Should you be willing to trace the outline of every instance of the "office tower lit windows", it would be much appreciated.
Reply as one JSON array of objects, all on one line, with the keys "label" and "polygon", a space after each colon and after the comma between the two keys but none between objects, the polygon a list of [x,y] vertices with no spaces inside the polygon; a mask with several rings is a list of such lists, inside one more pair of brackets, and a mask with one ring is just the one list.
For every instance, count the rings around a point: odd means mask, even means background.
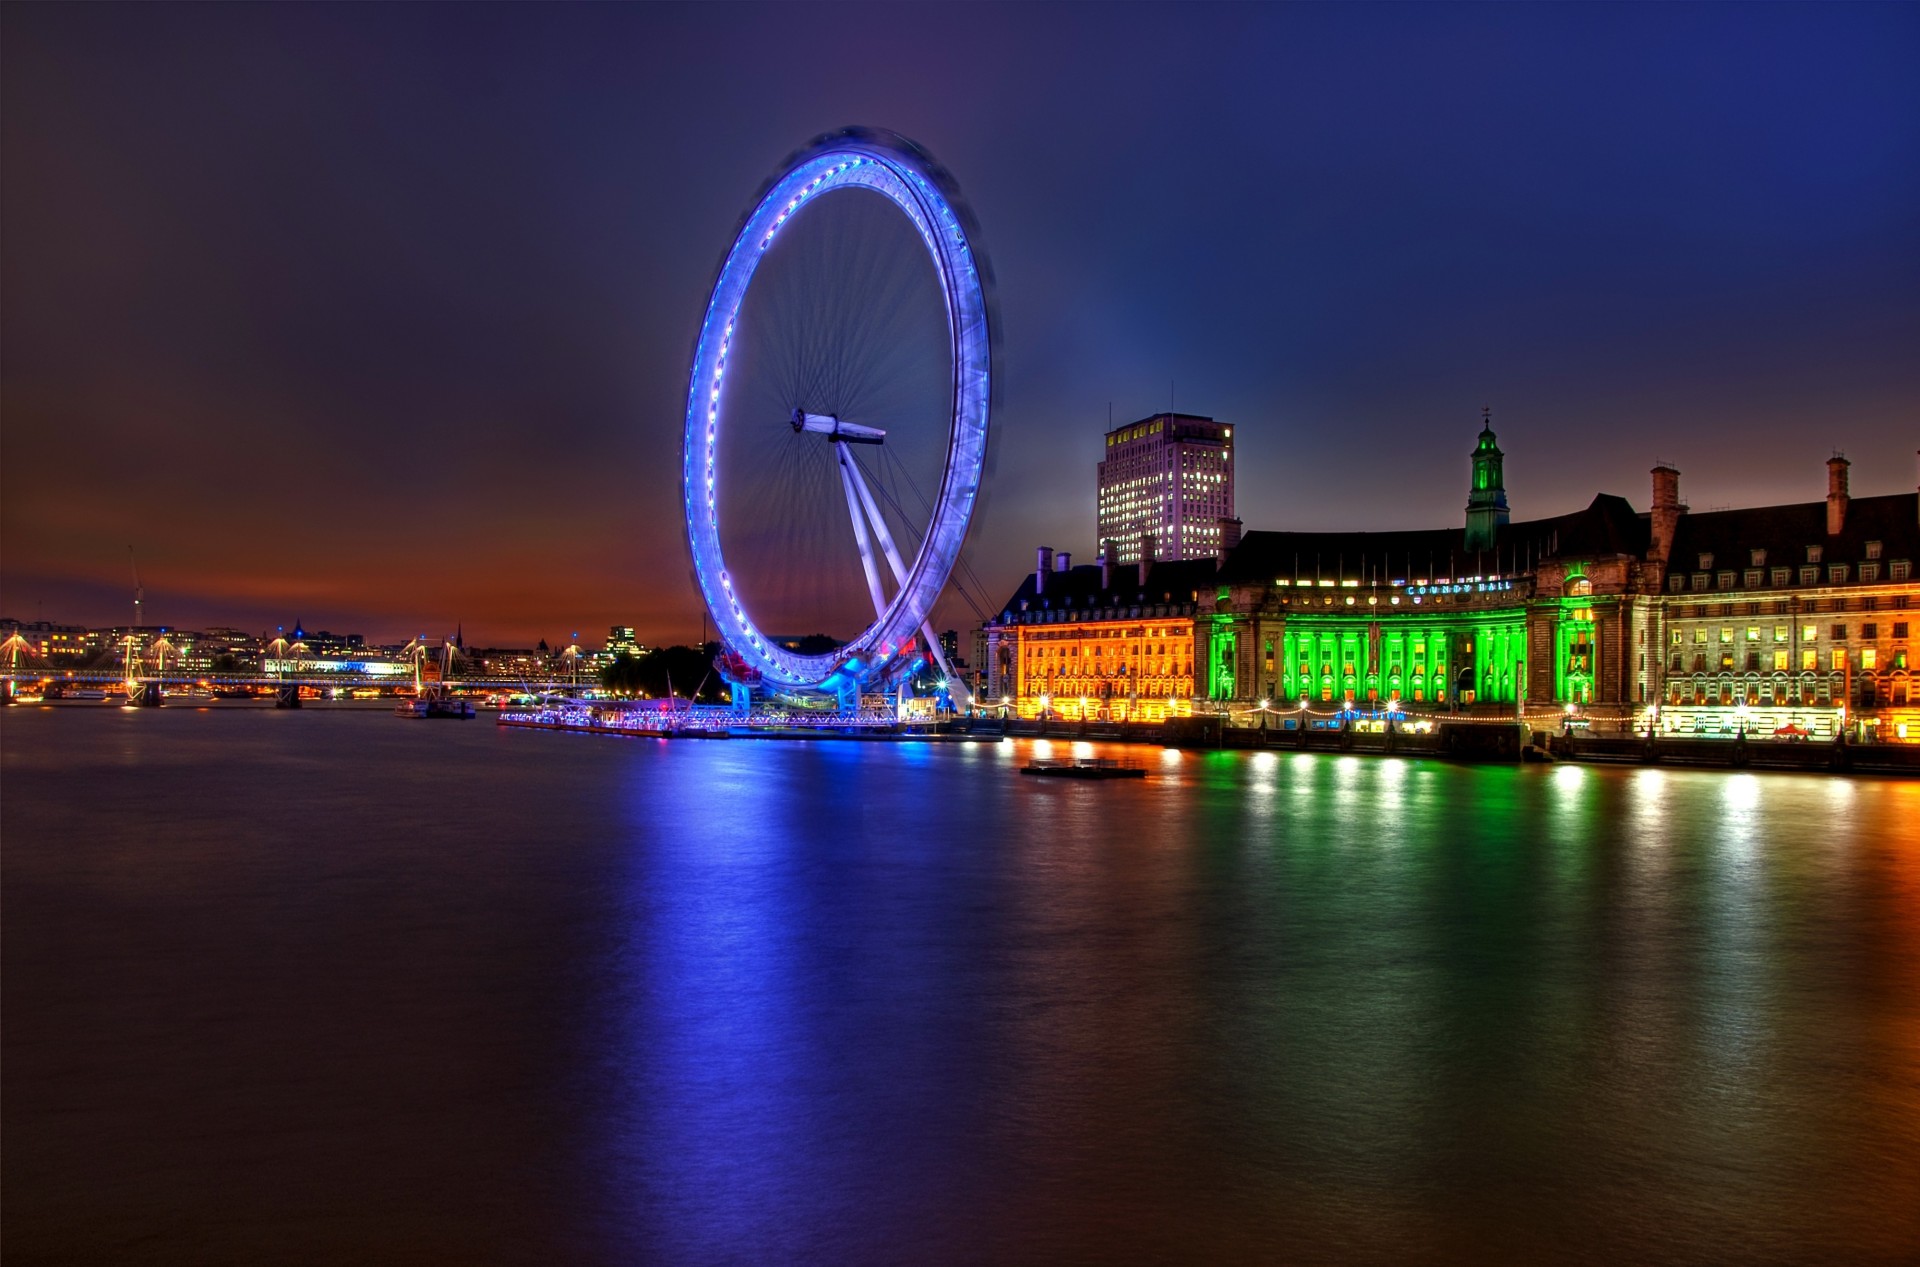
[{"label": "office tower lit windows", "polygon": [[[1097,543],[1119,563],[1136,563],[1144,556],[1162,560],[1203,559],[1236,542],[1223,539],[1223,521],[1234,520],[1233,428],[1208,417],[1163,412],[1108,432],[1098,473]],[[1227,538],[1234,536],[1232,524],[1224,525]]]}]

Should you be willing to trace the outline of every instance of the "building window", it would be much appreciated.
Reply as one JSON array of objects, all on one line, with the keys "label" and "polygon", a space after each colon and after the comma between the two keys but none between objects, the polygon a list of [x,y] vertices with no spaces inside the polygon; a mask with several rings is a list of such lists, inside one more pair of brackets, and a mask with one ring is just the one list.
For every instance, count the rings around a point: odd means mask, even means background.
[{"label": "building window", "polygon": [[1870,560],[1876,560],[1880,558],[1882,553],[1882,541],[1872,540],[1865,543],[1865,557]]},{"label": "building window", "polygon": [[1844,649],[1834,649],[1831,654],[1831,670],[1837,672],[1845,671],[1847,662],[1846,657],[1847,653]]},{"label": "building window", "polygon": [[1699,554],[1698,559],[1698,567],[1702,570],[1710,570],[1713,566],[1714,554],[1704,552]]},{"label": "building window", "polygon": [[1750,569],[1744,575],[1744,586],[1751,589],[1761,587],[1763,572],[1759,569]]},{"label": "building window", "polygon": [[1778,672],[1785,672],[1789,666],[1789,652],[1783,649],[1773,651],[1773,669]]},{"label": "building window", "polygon": [[1836,564],[1829,567],[1829,579],[1831,584],[1845,584],[1848,578],[1848,566],[1844,564]]},{"label": "building window", "polygon": [[1685,578],[1679,574],[1669,575],[1668,582],[1670,592],[1678,593],[1682,590],[1685,584]]},{"label": "building window", "polygon": [[1896,639],[1905,639],[1909,637],[1909,626],[1908,622],[1895,622],[1893,626],[1893,637]]},{"label": "building window", "polygon": [[1860,653],[1860,661],[1862,670],[1872,670],[1876,667],[1877,653],[1875,649],[1867,648]]},{"label": "building window", "polygon": [[1873,583],[1878,580],[1879,568],[1878,563],[1862,563],[1859,568],[1859,580],[1863,583]]},{"label": "building window", "polygon": [[1877,623],[1872,622],[1863,623],[1861,636],[1864,640],[1871,640],[1877,638]]},{"label": "building window", "polygon": [[1722,590],[1730,590],[1734,588],[1736,574],[1732,571],[1722,571],[1717,576],[1718,588]]},{"label": "building window", "polygon": [[1707,591],[1710,578],[1706,572],[1698,572],[1692,575],[1692,589],[1697,592]]},{"label": "building window", "polygon": [[[1819,568],[1815,566],[1803,566],[1800,570],[1800,584],[1805,585],[1817,585],[1819,581]],[[1818,548],[1809,548],[1813,550]]]},{"label": "building window", "polygon": [[1802,671],[1813,671],[1818,669],[1818,652],[1813,649],[1805,649],[1802,653]]},{"label": "building window", "polygon": [[1771,570],[1771,582],[1774,587],[1784,587],[1790,584],[1791,576],[1791,569],[1784,567],[1776,567]]},{"label": "building window", "polygon": [[1817,564],[1822,563],[1823,547],[1819,545],[1810,545],[1805,548],[1806,552],[1806,564]]},{"label": "building window", "polygon": [[1790,627],[1785,625],[1775,625],[1773,632],[1773,640],[1776,642],[1785,642],[1789,640],[1790,636]]},{"label": "building window", "polygon": [[1750,565],[1757,568],[1765,566],[1766,561],[1766,550],[1762,548],[1759,548],[1750,550]]},{"label": "building window", "polygon": [[1904,581],[1910,578],[1910,560],[1895,560],[1889,564],[1889,576],[1892,581]]},{"label": "building window", "polygon": [[1848,636],[1847,626],[1843,623],[1836,623],[1831,626],[1830,635],[1833,640],[1840,641],[1846,640]]}]

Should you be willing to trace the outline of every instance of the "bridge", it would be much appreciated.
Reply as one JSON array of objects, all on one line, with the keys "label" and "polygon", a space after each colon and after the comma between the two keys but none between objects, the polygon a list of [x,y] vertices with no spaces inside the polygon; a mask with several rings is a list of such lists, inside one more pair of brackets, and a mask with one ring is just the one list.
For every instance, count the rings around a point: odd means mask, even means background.
[{"label": "bridge", "polygon": [[[40,686],[64,683],[85,686],[156,684],[165,687],[248,688],[274,689],[290,685],[310,688],[413,689],[412,677],[341,672],[285,675],[218,673],[142,673],[130,679],[119,671],[96,669],[77,670],[0,670],[0,683]],[[506,677],[477,676],[449,678],[444,684],[455,690],[536,690],[549,694],[574,694],[597,688],[597,682]]]}]

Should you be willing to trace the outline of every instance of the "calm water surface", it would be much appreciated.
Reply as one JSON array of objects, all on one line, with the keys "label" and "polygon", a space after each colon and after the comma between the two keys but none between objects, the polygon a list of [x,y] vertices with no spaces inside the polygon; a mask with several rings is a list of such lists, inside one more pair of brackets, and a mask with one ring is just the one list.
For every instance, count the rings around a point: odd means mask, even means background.
[{"label": "calm water surface", "polygon": [[1314,755],[1112,751],[1154,771],[1144,783],[1076,784],[1021,778],[1032,744],[971,747],[633,741],[402,721],[379,712],[10,710],[0,722],[4,905],[4,1244],[9,1262],[326,1263],[1481,1262],[1911,1262],[1920,1256],[1920,783],[1645,769],[1499,768]]}]

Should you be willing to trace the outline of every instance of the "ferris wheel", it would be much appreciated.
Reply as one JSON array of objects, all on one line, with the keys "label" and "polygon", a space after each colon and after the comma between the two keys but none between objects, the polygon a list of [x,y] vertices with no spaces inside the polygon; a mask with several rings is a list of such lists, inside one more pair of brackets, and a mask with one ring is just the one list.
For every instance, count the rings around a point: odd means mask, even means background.
[{"label": "ferris wheel", "polygon": [[[987,449],[995,339],[988,271],[970,235],[971,221],[951,180],[921,148],[889,132],[850,129],[821,137],[788,160],[746,215],[719,270],[696,345],[686,410],[683,455],[684,512],[696,579],[724,646],[719,666],[741,700],[755,693],[822,693],[848,704],[931,661],[963,707],[969,701],[931,626],[932,611],[955,571],[981,489]],[[783,637],[803,622],[832,623],[806,613],[805,599],[852,595],[833,636]]]}]

